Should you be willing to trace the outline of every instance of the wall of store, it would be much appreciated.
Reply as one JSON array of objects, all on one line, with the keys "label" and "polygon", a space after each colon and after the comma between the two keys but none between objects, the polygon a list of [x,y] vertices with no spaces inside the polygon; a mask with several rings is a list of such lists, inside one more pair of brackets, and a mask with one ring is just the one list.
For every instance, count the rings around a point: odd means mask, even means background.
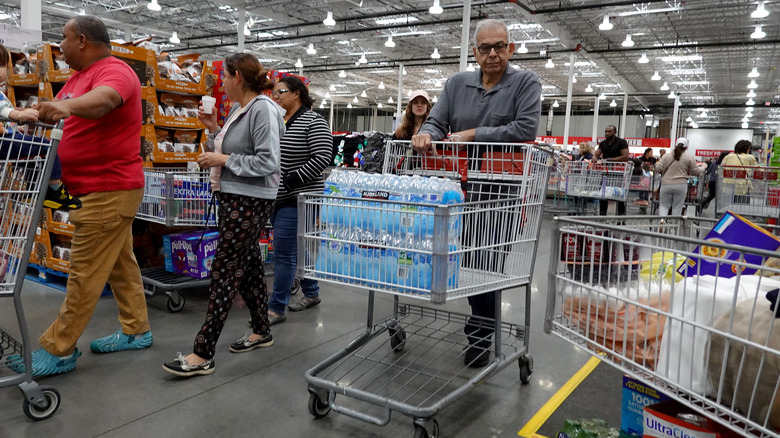
[{"label": "wall of store", "polygon": [[[740,140],[753,140],[753,129],[700,129],[688,129],[686,134],[689,141],[689,153],[696,156],[698,150],[726,151],[733,151],[734,145]],[[704,155],[703,151],[698,154],[700,156]]]},{"label": "wall of store", "polygon": [[[593,116],[571,116],[569,136],[582,136],[591,137],[593,129]],[[625,132],[619,132],[618,136],[625,138],[640,138],[645,137],[646,121],[638,116],[632,116],[630,115],[626,117],[626,125]],[[596,133],[598,137],[604,137],[604,128],[609,125],[614,125],[620,130],[622,115],[599,115]],[[553,115],[552,131],[549,135],[556,136],[564,136],[565,117],[562,113]],[[543,114],[541,118],[537,136],[547,135],[547,128],[548,114]]]}]

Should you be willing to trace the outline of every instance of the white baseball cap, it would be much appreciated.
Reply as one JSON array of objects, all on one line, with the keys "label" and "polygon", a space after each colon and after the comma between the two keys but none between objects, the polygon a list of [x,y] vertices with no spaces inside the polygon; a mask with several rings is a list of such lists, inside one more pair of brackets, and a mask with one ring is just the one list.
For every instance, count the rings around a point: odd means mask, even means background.
[{"label": "white baseball cap", "polygon": [[425,98],[427,100],[426,101],[430,102],[430,99],[428,93],[424,90],[416,90],[411,93],[411,94],[409,98],[409,102],[411,102],[416,98],[421,96]]},{"label": "white baseball cap", "polygon": [[689,145],[689,143],[688,139],[684,137],[679,137],[681,138],[678,138],[675,144],[675,146],[680,144],[684,146],[683,147],[687,149]]}]

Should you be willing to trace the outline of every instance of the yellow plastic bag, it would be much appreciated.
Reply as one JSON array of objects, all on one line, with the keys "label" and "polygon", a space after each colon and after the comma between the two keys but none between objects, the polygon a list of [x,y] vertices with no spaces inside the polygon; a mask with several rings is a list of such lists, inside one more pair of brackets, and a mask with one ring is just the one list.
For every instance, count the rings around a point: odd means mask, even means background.
[{"label": "yellow plastic bag", "polygon": [[680,267],[686,258],[678,254],[663,251],[654,253],[650,260],[641,262],[640,277],[644,279],[658,279],[662,278],[676,283],[684,278],[684,277],[675,271]]}]

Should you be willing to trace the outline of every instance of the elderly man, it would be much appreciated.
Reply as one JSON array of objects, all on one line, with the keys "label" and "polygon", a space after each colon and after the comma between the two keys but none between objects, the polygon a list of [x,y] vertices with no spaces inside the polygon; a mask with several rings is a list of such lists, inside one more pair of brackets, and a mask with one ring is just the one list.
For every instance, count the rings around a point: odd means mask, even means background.
[{"label": "elderly man", "polygon": [[[541,109],[541,84],[536,74],[529,71],[508,68],[508,62],[515,50],[506,25],[501,21],[489,19],[479,22],[475,29],[473,53],[480,67],[478,72],[460,72],[449,78],[436,104],[417,135],[412,137],[412,146],[420,153],[432,152],[432,142],[445,138],[450,132],[461,141],[472,142],[514,142],[531,141],[536,138]],[[464,357],[465,364],[472,367],[482,367],[489,363],[494,323],[485,321],[496,319],[496,292],[490,292],[468,298],[475,318],[470,318],[465,327],[470,346]],[[486,199],[485,194],[468,190],[471,201]],[[484,224],[481,228],[489,233],[498,232],[490,229],[499,228],[500,224]],[[483,263],[479,260],[470,260],[471,265]],[[495,240],[495,235],[486,240]],[[502,259],[498,265],[504,266]]]},{"label": "elderly man", "polygon": [[[76,71],[52,102],[41,103],[38,107],[40,119],[53,122],[66,119],[59,150],[63,171],[62,179],[73,193],[81,198],[83,208],[71,212],[69,219],[75,226],[66,296],[57,318],[40,338],[43,348],[33,352],[33,375],[52,375],[73,371],[80,353],[75,346],[95,310],[106,281],[110,284],[117,304],[120,328],[117,332],[92,342],[90,348],[95,354],[145,348],[152,344],[152,340],[140,270],[133,253],[132,223],[143,196],[144,179],[138,143],[141,127],[141,91],[139,79],[127,64],[113,57],[106,27],[99,19],[89,16],[78,16],[65,23],[61,45],[66,61]],[[18,372],[24,372],[24,365],[9,357],[9,365]]]}]

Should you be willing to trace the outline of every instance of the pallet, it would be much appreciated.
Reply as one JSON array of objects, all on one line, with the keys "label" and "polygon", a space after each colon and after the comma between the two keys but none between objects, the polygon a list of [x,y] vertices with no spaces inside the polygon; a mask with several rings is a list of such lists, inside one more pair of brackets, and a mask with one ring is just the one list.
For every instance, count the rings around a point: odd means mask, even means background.
[{"label": "pallet", "polygon": [[[28,266],[27,272],[25,279],[51,287],[57,290],[65,292],[67,285],[68,274],[64,272],[41,266],[36,264],[30,263]],[[112,295],[112,291],[107,283],[101,293],[101,297]]]}]

